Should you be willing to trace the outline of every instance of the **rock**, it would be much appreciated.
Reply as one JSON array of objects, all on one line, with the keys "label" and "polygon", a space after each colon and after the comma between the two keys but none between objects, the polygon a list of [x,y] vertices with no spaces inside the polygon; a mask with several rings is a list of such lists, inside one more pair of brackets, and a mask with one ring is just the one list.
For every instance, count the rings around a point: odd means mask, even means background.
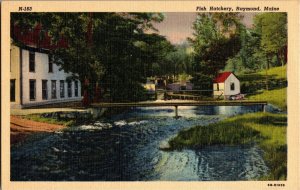
[{"label": "rock", "polygon": [[271,104],[268,104],[266,107],[266,111],[272,113],[278,113],[282,112],[279,108]]},{"label": "rock", "polygon": [[55,152],[60,152],[60,150],[54,147],[52,147],[52,150]]},{"label": "rock", "polygon": [[159,146],[159,149],[162,150],[167,151],[171,149],[171,147],[169,143],[167,142],[169,141],[162,141]]}]

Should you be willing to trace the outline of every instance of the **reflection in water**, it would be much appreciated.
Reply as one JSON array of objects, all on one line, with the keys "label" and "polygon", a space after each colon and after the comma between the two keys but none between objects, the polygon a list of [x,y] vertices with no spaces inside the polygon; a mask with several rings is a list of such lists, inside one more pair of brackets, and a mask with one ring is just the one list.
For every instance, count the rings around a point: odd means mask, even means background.
[{"label": "reflection in water", "polygon": [[217,107],[213,106],[193,107],[187,107],[181,106],[179,110],[180,119],[174,119],[174,107],[152,108],[136,108],[126,113],[117,115],[110,119],[105,119],[86,125],[70,127],[62,132],[50,134],[42,134],[33,136],[20,146],[11,147],[11,180],[28,180],[59,181],[63,180],[98,181],[125,181],[148,180],[183,180],[187,181],[194,180],[243,180],[254,179],[266,173],[268,169],[262,158],[262,152],[255,144],[244,146],[213,146],[195,150],[187,150],[166,152],[159,150],[159,145],[177,134],[179,130],[197,125],[207,125],[218,121],[228,116],[249,112],[259,111],[259,107],[254,106],[242,107]]}]

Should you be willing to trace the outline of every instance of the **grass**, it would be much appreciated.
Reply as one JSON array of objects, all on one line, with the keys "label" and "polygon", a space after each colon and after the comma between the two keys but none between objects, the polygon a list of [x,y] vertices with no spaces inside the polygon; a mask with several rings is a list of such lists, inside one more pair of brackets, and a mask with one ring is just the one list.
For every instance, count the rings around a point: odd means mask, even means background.
[{"label": "grass", "polygon": [[269,174],[267,176],[263,176],[262,179],[267,180],[285,180],[287,175],[287,149],[286,134],[287,118],[286,114],[256,113],[242,115],[228,118],[218,123],[207,125],[209,126],[197,126],[186,130],[180,131],[178,135],[169,141],[170,149],[197,148],[212,145],[236,145],[253,143],[257,143],[264,151],[264,158],[270,170]]},{"label": "grass", "polygon": [[[283,66],[275,67],[271,68],[267,71],[268,73],[268,75],[275,76],[275,79],[286,79],[287,77],[287,65],[285,65]],[[266,73],[266,71],[261,71],[259,72],[258,73],[258,74],[263,75],[267,74]]]},{"label": "grass", "polygon": [[280,108],[281,110],[286,111],[287,109],[287,88],[285,87],[286,88],[277,89],[266,91],[267,90],[260,92],[262,93],[256,93],[258,94],[248,96],[248,99],[251,100],[256,100],[267,101],[273,105],[274,105]]},{"label": "grass", "polygon": [[52,118],[44,117],[40,114],[30,114],[22,117],[25,119],[26,119],[39,122],[47,123],[51,124],[55,124],[59,125],[68,126],[66,127],[74,125],[76,123],[75,119],[62,119]]},{"label": "grass", "polygon": [[[285,65],[283,66],[270,68],[267,72],[269,77],[271,77],[273,79],[286,79],[287,77],[287,66]],[[242,81],[260,80],[265,80],[266,71],[264,70],[257,72],[248,74],[244,74],[238,75],[239,79]]]},{"label": "grass", "polygon": [[285,111],[287,110],[287,69],[286,65],[282,67],[275,67],[268,70],[268,90],[266,90],[266,71],[262,71],[250,74],[239,75],[238,77],[241,82],[241,92],[248,94],[247,96],[250,100],[254,100],[267,101]]}]

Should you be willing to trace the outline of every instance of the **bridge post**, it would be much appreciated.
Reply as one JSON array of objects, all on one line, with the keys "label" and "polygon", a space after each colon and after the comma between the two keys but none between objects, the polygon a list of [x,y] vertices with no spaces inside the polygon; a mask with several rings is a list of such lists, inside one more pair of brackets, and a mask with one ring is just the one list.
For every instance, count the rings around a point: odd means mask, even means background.
[{"label": "bridge post", "polygon": [[178,106],[176,104],[175,109],[175,117],[176,119],[179,118],[178,113]]}]

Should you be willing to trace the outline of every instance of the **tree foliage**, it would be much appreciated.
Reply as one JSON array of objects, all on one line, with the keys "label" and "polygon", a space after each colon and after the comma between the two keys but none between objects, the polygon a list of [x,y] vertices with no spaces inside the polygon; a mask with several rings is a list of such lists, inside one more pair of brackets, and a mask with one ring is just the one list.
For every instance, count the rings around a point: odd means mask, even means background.
[{"label": "tree foliage", "polygon": [[260,71],[258,70],[267,69],[267,71],[270,67],[283,65],[287,63],[287,18],[285,13],[264,13],[254,16],[254,24],[252,28],[244,28],[241,32],[240,36],[241,40],[241,49],[238,54],[234,57],[228,60],[225,69],[226,70],[242,73],[247,72]]},{"label": "tree foliage", "polygon": [[240,49],[241,45],[240,34],[240,29],[241,25],[239,21],[241,17],[238,13],[201,13],[197,15],[196,20],[193,25],[194,32],[193,37],[190,41],[193,45],[194,51],[194,67],[195,71],[194,78],[194,82],[199,88],[206,89],[210,89],[211,87],[213,77],[215,77],[219,71],[225,67],[227,60],[231,57],[235,56]]},{"label": "tree foliage", "polygon": [[[28,13],[24,14],[13,13],[11,19],[12,32],[15,24],[25,28],[31,28],[38,23],[42,24],[41,40],[46,31],[51,37],[52,43],[56,43],[62,38],[67,39],[68,48],[58,48],[50,51],[56,63],[62,67],[65,71],[75,73],[72,78],[78,78],[83,84],[86,78],[90,81],[90,92],[93,92],[94,85],[98,83],[109,101],[135,101],[145,99],[142,83],[146,82],[146,78],[152,76],[171,76],[178,79],[180,75],[185,77],[192,75],[195,87],[204,90],[211,89],[213,78],[222,70],[229,70],[235,72],[249,72],[286,64],[287,60],[287,13],[263,13],[255,15],[253,28],[247,28],[241,23],[242,17],[240,13],[198,13],[193,26],[193,35],[186,44],[172,45],[165,37],[153,32],[158,30],[154,27],[154,22],[162,22],[165,15],[158,13]],[[15,40],[18,45],[23,45]]]},{"label": "tree foliage", "polygon": [[261,13],[263,14],[259,14],[254,18],[255,30],[256,33],[261,36],[261,38],[260,45],[262,50],[269,56],[275,55],[277,58],[277,62],[282,65],[284,65],[287,61],[286,55],[287,53],[287,14],[285,13]]},{"label": "tree foliage", "polygon": [[136,101],[144,98],[144,91],[141,84],[146,81],[146,76],[149,75],[149,65],[155,63],[160,63],[166,52],[172,48],[171,44],[163,37],[146,31],[151,30],[156,30],[153,26],[153,22],[161,22],[163,19],[163,15],[159,13],[41,13],[19,14],[12,14],[11,25],[17,24],[23,27],[32,27],[38,23],[42,24],[43,29],[51,35],[53,43],[63,36],[68,41],[68,48],[58,48],[50,52],[53,56],[56,64],[60,65],[67,72],[77,73],[73,77],[78,77],[83,84],[86,78],[93,84],[98,83],[104,90],[106,97],[113,101]]},{"label": "tree foliage", "polygon": [[164,71],[165,75],[172,76],[173,76],[174,79],[180,75],[182,74],[186,75],[185,74],[191,75],[193,72],[193,64],[192,66],[193,61],[192,52],[190,46],[191,45],[187,43],[183,43],[181,44],[177,44],[175,47],[174,51],[168,53],[166,57]]},{"label": "tree foliage", "polygon": [[138,42],[138,45],[141,49],[140,54],[143,61],[142,64],[142,69],[143,75],[144,77],[155,76],[161,76],[166,74],[168,69],[168,65],[166,65],[166,58],[168,54],[175,51],[175,49],[173,45],[163,36],[161,36],[157,34],[153,34],[149,35],[144,35],[142,40]]}]

